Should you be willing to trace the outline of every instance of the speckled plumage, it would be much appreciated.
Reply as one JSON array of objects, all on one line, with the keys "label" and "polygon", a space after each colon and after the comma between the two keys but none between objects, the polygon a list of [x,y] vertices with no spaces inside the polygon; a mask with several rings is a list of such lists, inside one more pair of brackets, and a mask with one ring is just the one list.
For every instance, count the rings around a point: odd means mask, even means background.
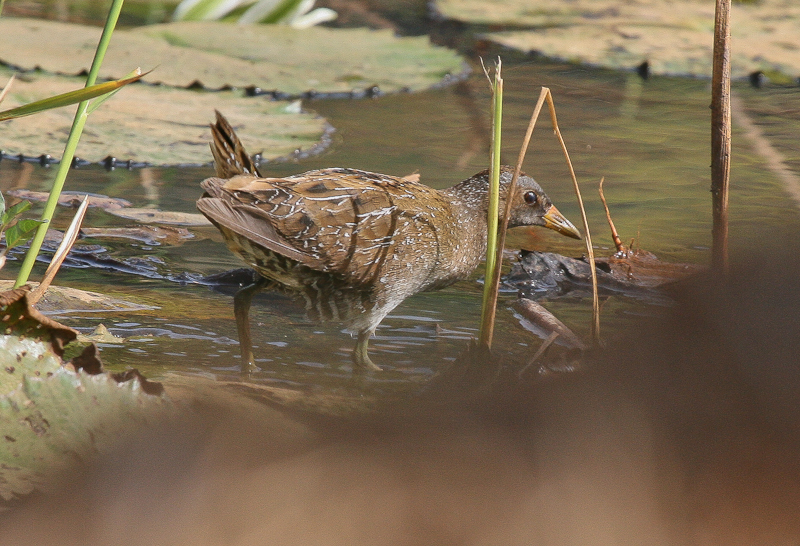
[{"label": "speckled plumage", "polygon": [[[229,248],[264,277],[279,286],[303,295],[310,319],[342,321],[349,330],[360,335],[355,357],[356,365],[374,367],[366,354],[366,341],[384,317],[411,294],[447,286],[470,275],[485,255],[488,171],[484,171],[451,188],[440,191],[408,179],[353,169],[337,168],[315,170],[283,178],[262,178],[223,117],[218,114],[213,147],[218,177],[203,180],[204,196],[198,200],[198,207],[221,231]],[[579,233],[557,211],[534,179],[521,175],[509,225],[545,225],[574,237]],[[504,168],[501,178],[501,204],[511,176],[510,168]]]}]

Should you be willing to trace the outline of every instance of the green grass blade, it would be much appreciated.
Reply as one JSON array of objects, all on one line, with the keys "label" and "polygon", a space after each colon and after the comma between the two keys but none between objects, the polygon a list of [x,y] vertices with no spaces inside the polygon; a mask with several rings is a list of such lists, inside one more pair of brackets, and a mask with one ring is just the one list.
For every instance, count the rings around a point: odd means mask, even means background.
[{"label": "green grass blade", "polygon": [[[58,170],[41,218],[42,223],[37,230],[19,272],[14,286],[19,287],[27,282],[46,234],[47,228],[53,216],[87,118],[88,101],[81,101],[78,106],[73,123]],[[95,85],[100,68],[123,4],[123,0],[113,0],[107,18],[93,61],[86,83],[86,88]]]},{"label": "green grass blade", "polygon": [[125,81],[125,83],[117,88],[91,102],[87,110],[87,114],[90,114],[112,97],[125,85],[137,81],[151,72],[142,73],[139,67],[129,74],[122,80],[116,80],[119,81]]},{"label": "green grass blade", "polygon": [[145,75],[137,70],[135,75],[121,79],[91,86],[81,89],[53,96],[18,107],[0,112],[0,121],[4,121],[34,114],[51,109],[67,106],[89,100],[104,95],[112,93],[124,86],[139,80]]},{"label": "green grass blade", "polygon": [[493,122],[490,179],[489,207],[487,217],[487,248],[480,334],[480,343],[490,348],[493,335],[494,317],[493,309],[490,309],[492,300],[491,294],[493,289],[496,258],[499,198],[499,184],[501,157],[501,133],[503,86],[500,60],[496,67],[493,89]]},{"label": "green grass blade", "polygon": [[240,23],[253,23],[274,24],[287,21],[300,6],[303,0],[262,0],[249,8],[242,16],[239,20]]}]

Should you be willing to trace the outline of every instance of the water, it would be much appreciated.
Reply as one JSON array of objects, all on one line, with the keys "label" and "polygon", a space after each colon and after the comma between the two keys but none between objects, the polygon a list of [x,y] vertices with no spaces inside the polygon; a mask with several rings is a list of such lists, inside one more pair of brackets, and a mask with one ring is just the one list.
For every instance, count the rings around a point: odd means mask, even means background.
[{"label": "water", "polygon": [[[560,126],[581,186],[598,255],[608,255],[612,244],[596,190],[599,179],[605,176],[605,192],[621,237],[653,252],[664,260],[708,264],[711,238],[708,82],[654,77],[644,82],[636,75],[544,62],[503,52],[505,81],[504,162],[513,163],[541,85],[552,89]],[[275,177],[320,167],[345,166],[399,175],[420,172],[424,182],[441,189],[463,179],[487,166],[489,87],[478,68],[468,80],[459,85],[423,93],[357,101],[323,100],[305,102],[304,107],[320,113],[336,128],[333,146],[322,155],[297,163],[271,164],[262,170]],[[239,362],[231,295],[216,293],[203,286],[96,269],[64,269],[56,282],[152,305],[155,310],[133,313],[73,313],[58,319],[87,333],[101,322],[126,341],[123,346],[102,345],[103,358],[110,369],[138,368],[155,379],[171,372],[205,374],[221,377],[235,375]],[[371,356],[388,371],[371,380],[387,388],[421,382],[458,354],[477,331],[481,288],[474,277],[442,291],[411,297],[384,320],[371,344]],[[257,297],[251,313],[259,380],[320,388],[347,383],[354,341],[337,326],[306,323],[301,305],[279,295]],[[730,198],[732,253],[743,253],[765,241],[793,237],[800,225],[797,206],[785,189],[786,180],[753,148],[752,135],[735,128]],[[165,210],[195,212],[194,201],[200,196],[199,181],[212,174],[211,168],[114,170],[90,167],[72,171],[67,189],[127,198],[135,206],[152,206]],[[112,258],[147,258],[161,277],[187,272],[204,276],[240,266],[213,228],[190,229],[194,237],[174,246],[100,240]],[[734,88],[788,173],[788,181],[800,175],[798,90],[782,88],[750,89],[741,85]],[[525,169],[541,183],[561,211],[578,226],[580,218],[565,162],[555,139],[545,110],[537,126]],[[513,293],[502,296],[494,348],[518,360],[534,353],[540,341],[521,328],[509,308]],[[2,191],[17,187],[46,191],[53,175],[49,169],[5,160],[0,163]],[[580,243],[543,230],[519,230],[510,237],[511,247],[550,250],[577,257],[584,253]],[[638,303],[615,297],[605,307],[602,330],[608,335],[650,309]],[[588,332],[591,307],[587,300],[572,300],[551,305],[561,319],[583,336]],[[85,226],[116,226],[132,224],[93,208],[86,217]],[[0,274],[13,279],[19,262],[10,262]],[[67,222],[68,211],[60,208],[56,228]]]}]

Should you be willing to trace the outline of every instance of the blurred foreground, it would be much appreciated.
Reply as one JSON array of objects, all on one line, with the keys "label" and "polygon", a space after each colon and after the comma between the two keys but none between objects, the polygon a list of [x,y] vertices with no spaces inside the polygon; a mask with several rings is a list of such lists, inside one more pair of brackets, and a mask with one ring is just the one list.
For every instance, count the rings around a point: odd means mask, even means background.
[{"label": "blurred foreground", "polygon": [[488,396],[410,400],[385,406],[372,417],[339,418],[277,406],[254,398],[243,383],[240,393],[223,392],[197,399],[181,421],[128,441],[114,454],[64,480],[57,494],[28,499],[0,515],[0,544],[125,545],[387,544],[420,545],[470,544],[647,545],[765,544],[795,546],[800,542],[800,354],[800,258],[787,251],[737,268],[729,285],[717,289],[707,278],[687,283],[676,292],[678,305],[610,344],[602,360],[572,374],[557,375]]}]

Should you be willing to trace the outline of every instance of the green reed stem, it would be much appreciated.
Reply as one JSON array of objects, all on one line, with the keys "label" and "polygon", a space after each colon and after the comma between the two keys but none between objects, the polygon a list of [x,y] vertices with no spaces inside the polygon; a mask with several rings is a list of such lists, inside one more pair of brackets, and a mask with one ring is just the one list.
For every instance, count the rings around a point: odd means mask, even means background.
[{"label": "green reed stem", "polygon": [[498,58],[495,73],[494,82],[492,86],[493,94],[493,121],[490,178],[489,205],[487,215],[487,249],[480,336],[479,340],[481,344],[491,347],[494,325],[494,308],[492,294],[492,290],[495,284],[494,280],[497,248],[497,241],[499,197],[499,186],[501,155],[501,133],[503,82],[501,70],[501,62]]},{"label": "green reed stem", "polygon": [[[53,185],[41,217],[42,222],[33,238],[18,275],[14,287],[19,287],[27,282],[53,216],[78,144],[88,115],[89,101],[81,101],[78,106]],[[86,87],[94,85],[118,19],[124,0],[112,0],[112,2],[102,34],[97,47],[93,62],[86,80]]]}]

